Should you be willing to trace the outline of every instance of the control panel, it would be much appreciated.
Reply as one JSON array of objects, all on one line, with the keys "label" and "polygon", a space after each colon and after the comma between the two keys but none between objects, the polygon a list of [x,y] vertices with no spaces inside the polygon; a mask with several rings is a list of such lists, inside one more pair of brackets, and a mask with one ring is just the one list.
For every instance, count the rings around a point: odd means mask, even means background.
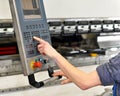
[{"label": "control panel", "polygon": [[15,31],[18,47],[22,64],[23,65],[24,75],[29,75],[34,74],[34,73],[44,69],[47,69],[47,65],[46,61],[42,56],[37,50],[37,44],[40,43],[34,40],[33,41],[33,36],[36,36],[41,38],[51,43],[51,41],[48,27],[44,10],[43,1],[41,0],[9,0],[11,11],[12,14]]}]

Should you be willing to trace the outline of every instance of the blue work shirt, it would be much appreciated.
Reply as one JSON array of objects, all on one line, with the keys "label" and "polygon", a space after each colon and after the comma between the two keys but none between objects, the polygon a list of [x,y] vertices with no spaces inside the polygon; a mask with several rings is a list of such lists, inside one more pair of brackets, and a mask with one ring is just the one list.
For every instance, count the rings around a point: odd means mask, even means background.
[{"label": "blue work shirt", "polygon": [[102,85],[106,86],[109,85],[113,85],[115,81],[117,86],[115,87],[117,88],[116,92],[117,96],[120,96],[120,52],[119,54],[109,60],[110,61],[104,64],[101,64],[101,65],[96,68],[98,69],[96,69],[100,78]]}]

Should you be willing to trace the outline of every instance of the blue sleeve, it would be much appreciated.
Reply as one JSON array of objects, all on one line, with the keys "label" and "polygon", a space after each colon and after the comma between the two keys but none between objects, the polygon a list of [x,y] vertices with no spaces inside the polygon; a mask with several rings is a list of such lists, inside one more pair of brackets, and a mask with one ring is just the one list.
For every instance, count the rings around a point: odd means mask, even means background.
[{"label": "blue sleeve", "polygon": [[99,76],[102,83],[103,86],[104,84],[104,86],[113,84],[114,82],[115,81],[120,83],[120,54],[118,54],[118,55],[110,59],[109,62],[106,63],[99,66],[98,66],[96,70],[97,70]]}]

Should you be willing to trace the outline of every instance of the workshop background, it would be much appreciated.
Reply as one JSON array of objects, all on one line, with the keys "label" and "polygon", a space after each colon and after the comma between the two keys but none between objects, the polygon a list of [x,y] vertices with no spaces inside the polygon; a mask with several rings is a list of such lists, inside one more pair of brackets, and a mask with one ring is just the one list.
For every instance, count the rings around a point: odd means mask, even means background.
[{"label": "workshop background", "polygon": [[[89,72],[93,70],[98,66],[105,63],[111,58],[120,52],[120,0],[43,0],[48,24],[52,42],[52,45],[65,57],[75,66],[84,71]],[[4,53],[0,52],[0,96],[41,96],[39,95],[46,96],[101,96],[112,96],[112,86],[108,86],[106,87],[102,86],[98,86],[87,90],[82,90],[72,83],[64,85],[60,85],[60,80],[55,81],[48,84],[38,89],[31,87],[28,82],[28,78],[22,74],[22,69],[19,58],[19,53],[17,49],[15,54]],[[0,50],[3,45],[7,44],[9,45],[4,47],[12,46],[16,47],[16,38],[14,34],[14,29],[12,25],[12,18],[8,0],[0,0]],[[47,71],[41,71],[36,74],[36,80],[43,80],[49,78]],[[55,71],[59,69],[57,65],[52,61],[51,62],[54,67]]]}]

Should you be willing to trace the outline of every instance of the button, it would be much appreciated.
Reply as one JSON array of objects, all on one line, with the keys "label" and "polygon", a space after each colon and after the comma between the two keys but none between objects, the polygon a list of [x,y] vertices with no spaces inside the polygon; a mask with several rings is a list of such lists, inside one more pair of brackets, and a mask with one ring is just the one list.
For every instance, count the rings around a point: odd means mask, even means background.
[{"label": "button", "polygon": [[41,68],[42,67],[42,63],[38,61],[34,63],[33,67],[36,68]]},{"label": "button", "polygon": [[49,61],[46,59],[40,59],[42,58],[38,59],[41,60],[39,61],[43,63],[41,64],[45,64]]},{"label": "button", "polygon": [[33,68],[35,62],[33,61],[31,61],[30,66],[31,69],[34,70],[34,66]]},{"label": "button", "polygon": [[35,61],[31,61],[30,66],[32,70],[35,70],[37,68],[41,68],[42,67],[42,63],[40,61],[36,60]]}]

